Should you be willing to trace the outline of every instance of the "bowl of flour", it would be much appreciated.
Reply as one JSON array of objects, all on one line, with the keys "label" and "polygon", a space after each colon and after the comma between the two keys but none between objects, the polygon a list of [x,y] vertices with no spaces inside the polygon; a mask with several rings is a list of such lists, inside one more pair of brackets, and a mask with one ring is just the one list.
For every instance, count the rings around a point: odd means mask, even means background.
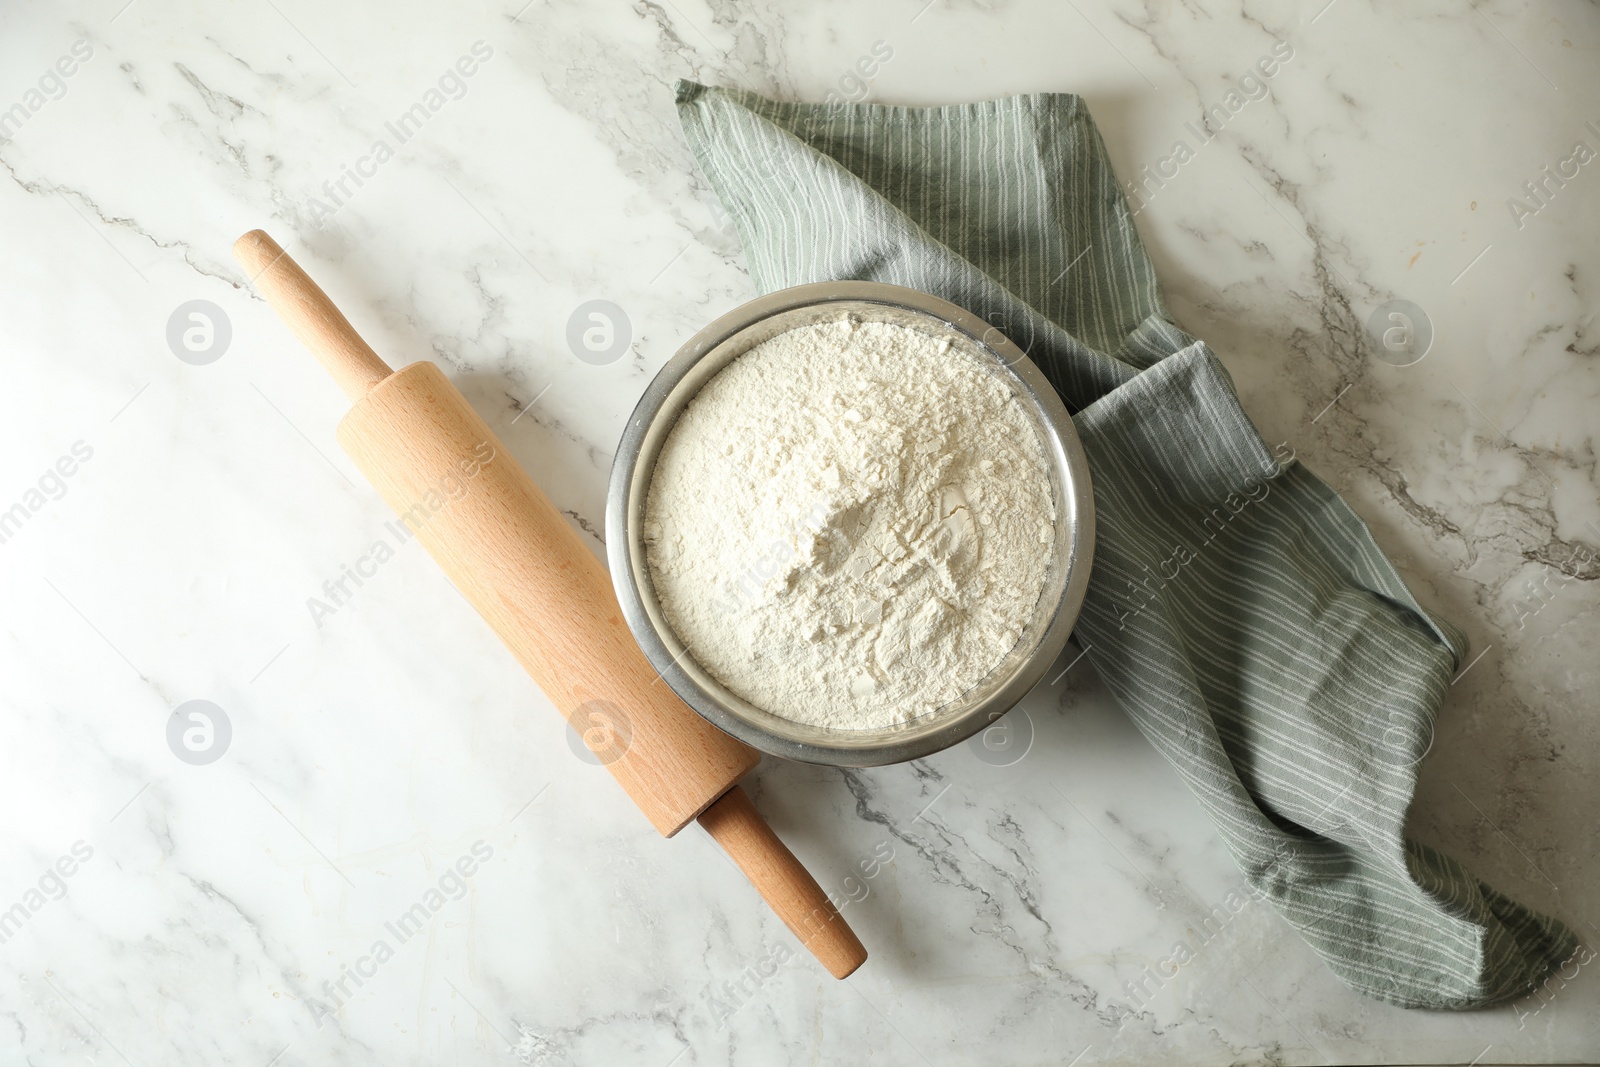
[{"label": "bowl of flour", "polygon": [[767,753],[814,763],[869,767],[916,758],[969,738],[1015,706],[1060,654],[1080,608],[1092,558],[1093,513],[1087,464],[1067,412],[1039,369],[993,326],[954,305],[920,292],[880,283],[840,282],[795,287],[750,302],[713,323],[685,345],[652,382],[629,422],[613,466],[607,514],[608,556],[623,615],[661,679],[714,724]]}]

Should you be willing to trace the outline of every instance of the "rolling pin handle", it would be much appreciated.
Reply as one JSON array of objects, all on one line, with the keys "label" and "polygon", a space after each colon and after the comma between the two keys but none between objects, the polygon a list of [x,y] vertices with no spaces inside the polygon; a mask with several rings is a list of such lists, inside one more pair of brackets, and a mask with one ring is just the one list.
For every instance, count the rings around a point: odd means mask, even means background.
[{"label": "rolling pin handle", "polygon": [[723,847],[775,912],[802,943],[835,978],[842,979],[854,972],[867,958],[867,952],[821,887],[758,813],[743,788],[736,784],[699,816],[700,825]]},{"label": "rolling pin handle", "polygon": [[252,282],[304,345],[317,357],[352,402],[358,401],[391,373],[391,369],[365,342],[331,300],[271,236],[259,229],[244,234],[233,244],[234,257],[248,273]]}]

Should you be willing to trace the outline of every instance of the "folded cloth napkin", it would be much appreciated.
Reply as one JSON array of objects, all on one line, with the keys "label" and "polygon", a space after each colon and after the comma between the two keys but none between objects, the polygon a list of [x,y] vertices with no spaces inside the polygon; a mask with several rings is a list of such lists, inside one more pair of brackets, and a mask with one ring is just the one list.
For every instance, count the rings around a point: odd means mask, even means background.
[{"label": "folded cloth napkin", "polygon": [[1448,857],[1404,837],[1404,822],[1441,700],[1468,646],[1463,632],[1421,607],[1350,507],[1284,449],[1269,450],[1239,404],[1228,373],[1209,348],[1172,324],[1101,139],[1080,97],[1050,93],[936,108],[777,103],[746,92],[677,83],[679,119],[698,161],[735,222],[754,282],[763,291],[830,279],[872,279],[937,294],[1001,327],[1039,365],[1071,409],[1091,467],[1097,526],[1096,561],[1075,636],[1110,691],[1210,813],[1252,889],[1267,897],[1344,981],[1364,994],[1406,1006],[1463,1009],[1515,998],[1541,982],[1579,946],[1568,928],[1497,893]]}]

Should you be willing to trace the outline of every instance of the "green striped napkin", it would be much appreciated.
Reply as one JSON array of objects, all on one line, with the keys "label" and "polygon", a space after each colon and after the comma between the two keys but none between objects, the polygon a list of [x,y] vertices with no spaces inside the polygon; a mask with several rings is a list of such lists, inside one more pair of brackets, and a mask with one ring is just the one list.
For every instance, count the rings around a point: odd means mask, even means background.
[{"label": "green striped napkin", "polygon": [[1095,126],[1079,97],[1054,93],[935,108],[777,103],[747,93],[679,82],[677,108],[690,145],[737,227],[755,284],[764,291],[829,279],[876,279],[946,297],[1000,327],[1042,367],[1071,409],[1091,463],[1097,520],[1097,559],[1075,637],[1114,696],[1207,808],[1250,885],[1269,899],[1344,981],[1364,994],[1406,1006],[1464,1009],[1527,993],[1578,947],[1569,929],[1497,893],[1448,857],[1404,837],[1404,820],[1445,689],[1467,649],[1464,634],[1417,603],[1359,518],[1289,452],[1269,450],[1240,406],[1227,373],[1210,349],[1173,325]]}]

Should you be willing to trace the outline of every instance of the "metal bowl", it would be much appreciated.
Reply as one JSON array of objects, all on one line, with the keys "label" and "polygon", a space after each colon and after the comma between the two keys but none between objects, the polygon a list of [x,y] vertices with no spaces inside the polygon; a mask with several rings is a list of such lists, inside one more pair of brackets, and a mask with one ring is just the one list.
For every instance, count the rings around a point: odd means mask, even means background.
[{"label": "metal bowl", "polygon": [[[1038,683],[1065,645],[1083,601],[1093,553],[1093,508],[1087,459],[1063,403],[1037,366],[992,325],[951,303],[911,289],[875,282],[826,282],[785,289],[746,303],[703,328],[666,364],[643,394],[622,436],[611,471],[606,518],[608,563],[623,614],[649,661],[675,692],[711,723],[765,753],[808,763],[857,767],[891,764],[931,754],[971,737],[1014,706]],[[867,321],[888,322],[964,342],[1015,392],[1037,433],[1048,463],[1056,510],[1056,542],[1034,617],[1009,654],[966,694],[909,723],[873,730],[840,730],[797,723],[761,709],[733,693],[697,663],[669,625],[654,592],[642,532],[647,493],[659,451],[684,408],[711,377],[756,345],[791,328],[848,315]]]}]

